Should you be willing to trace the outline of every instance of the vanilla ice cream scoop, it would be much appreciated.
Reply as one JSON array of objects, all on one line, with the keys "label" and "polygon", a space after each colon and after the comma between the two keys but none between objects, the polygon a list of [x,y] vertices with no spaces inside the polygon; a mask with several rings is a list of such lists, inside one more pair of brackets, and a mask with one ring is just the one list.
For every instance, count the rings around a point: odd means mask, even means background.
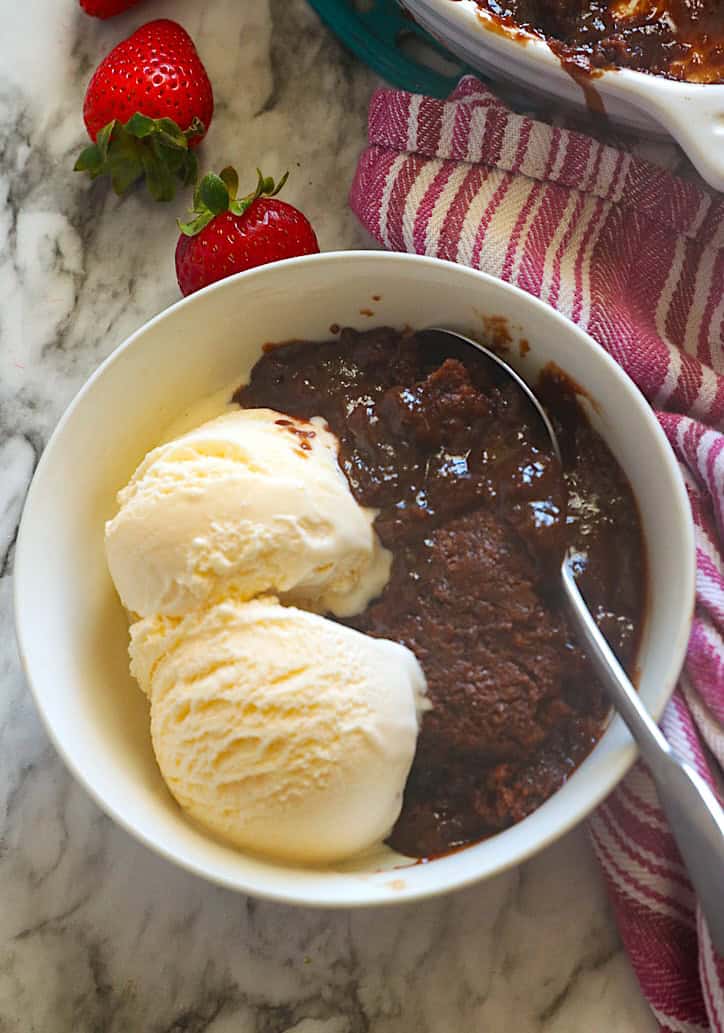
[{"label": "vanilla ice cream scoop", "polygon": [[131,670],[150,699],[152,744],[163,776],[180,805],[204,827],[237,846],[296,863],[328,863],[346,858],[384,840],[399,815],[405,783],[414,756],[425,683],[421,669],[413,654],[401,644],[370,637],[318,615],[282,605],[271,597],[245,602],[230,599],[183,618],[159,617],[140,620],[131,629]]},{"label": "vanilla ice cream scoop", "polygon": [[119,513],[106,524],[106,551],[111,574],[124,606],[137,616],[181,615],[230,593],[243,600],[271,591],[287,602],[345,617],[362,611],[370,600],[380,593],[389,578],[391,555],[383,549],[372,526],[376,511],[359,507],[337,462],[337,440],[320,421],[297,421],[266,408],[232,411],[150,451],[118,497]]}]

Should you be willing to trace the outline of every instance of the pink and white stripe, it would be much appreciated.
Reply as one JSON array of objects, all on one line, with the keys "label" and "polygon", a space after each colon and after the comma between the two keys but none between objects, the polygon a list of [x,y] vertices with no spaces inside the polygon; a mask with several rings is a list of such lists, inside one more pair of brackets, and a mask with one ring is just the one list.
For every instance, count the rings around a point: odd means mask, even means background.
[{"label": "pink and white stripe", "polygon": [[[674,747],[714,785],[713,771],[724,764],[724,271],[724,198],[594,139],[514,114],[474,77],[466,77],[446,102],[383,88],[373,96],[369,116],[369,144],[360,161],[350,197],[352,207],[368,230],[387,247],[427,254],[471,265],[514,283],[547,301],[586,329],[615,357],[654,406],[684,473],[695,523],[697,556],[697,601],[684,676],[663,717],[662,728]],[[661,1029],[675,1033],[724,1033],[724,959],[716,957],[647,770],[639,764],[590,821],[591,836],[610,890],[623,940]]]}]

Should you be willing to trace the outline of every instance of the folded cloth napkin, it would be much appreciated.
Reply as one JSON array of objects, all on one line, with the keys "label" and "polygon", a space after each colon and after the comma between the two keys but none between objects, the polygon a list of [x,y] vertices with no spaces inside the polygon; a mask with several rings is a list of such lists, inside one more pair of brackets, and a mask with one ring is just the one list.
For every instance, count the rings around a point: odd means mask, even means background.
[{"label": "folded cloth napkin", "polygon": [[[467,264],[513,283],[548,302],[589,332],[622,366],[651,402],[680,463],[695,521],[697,560],[697,603],[684,674],[660,724],[673,746],[712,784],[724,763],[724,278],[724,198],[592,138],[513,113],[473,76],[464,78],[447,102],[385,88],[374,93],[369,114],[369,146],[361,157],[350,195],[351,206],[367,230],[389,249],[421,253]],[[590,821],[590,834],[609,888],[622,937],[642,987],[662,1030],[684,1033],[724,1032],[724,958],[716,956],[647,770],[639,763]]]}]

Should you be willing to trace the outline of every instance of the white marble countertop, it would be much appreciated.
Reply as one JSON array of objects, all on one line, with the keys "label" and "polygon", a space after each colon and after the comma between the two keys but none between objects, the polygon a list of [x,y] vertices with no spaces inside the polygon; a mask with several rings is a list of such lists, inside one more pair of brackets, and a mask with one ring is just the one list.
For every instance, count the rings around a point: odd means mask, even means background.
[{"label": "white marble countertop", "polygon": [[65,406],[96,365],[136,327],[179,297],[172,264],[177,217],[186,200],[156,207],[140,193],[120,202],[100,184],[91,187],[70,169],[85,136],[80,115],[84,86],[99,56],[148,17],[174,16],[192,32],[214,83],[218,108],[202,162],[217,169],[232,160],[247,177],[259,162],[269,174],[292,170],[286,197],[307,211],[326,249],[370,244],[346,206],[346,192],[364,139],[365,113],[374,78],[346,55],[300,0],[148,0],[129,14],[104,24],[83,16],[74,0],[27,0],[4,11],[0,55],[0,532],[0,1029],[4,1033],[232,1033],[461,1033],[471,1031],[499,1033],[648,1033],[656,1028],[618,941],[597,869],[581,829],[517,871],[448,898],[408,907],[363,913],[319,912],[261,903],[212,887],[159,859],[110,822],[67,774],[47,739],[20,669],[12,629],[13,546],[24,495],[43,446]]}]

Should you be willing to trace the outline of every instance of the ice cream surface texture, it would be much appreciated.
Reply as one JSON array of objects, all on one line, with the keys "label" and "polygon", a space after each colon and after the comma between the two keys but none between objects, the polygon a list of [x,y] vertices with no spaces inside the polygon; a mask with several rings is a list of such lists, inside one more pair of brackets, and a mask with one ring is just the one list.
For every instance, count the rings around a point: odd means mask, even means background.
[{"label": "ice cream surface texture", "polygon": [[400,813],[403,791],[416,747],[419,711],[424,705],[424,677],[415,656],[403,645],[370,637],[318,615],[281,604],[272,597],[245,602],[230,598],[183,617],[158,616],[137,621],[131,629],[131,670],[150,699],[152,744],[163,776],[180,805],[205,828],[238,846],[294,863],[326,863],[347,858],[385,839]]},{"label": "ice cream surface texture", "polygon": [[320,421],[298,421],[268,409],[250,409],[227,413],[149,452],[118,497],[119,513],[106,524],[106,549],[110,571],[124,606],[137,616],[183,615],[228,595],[247,600],[263,593],[273,593],[286,602],[343,617],[361,612],[388,582],[391,556],[380,544],[372,525],[376,511],[359,507],[337,462],[337,440]]}]

